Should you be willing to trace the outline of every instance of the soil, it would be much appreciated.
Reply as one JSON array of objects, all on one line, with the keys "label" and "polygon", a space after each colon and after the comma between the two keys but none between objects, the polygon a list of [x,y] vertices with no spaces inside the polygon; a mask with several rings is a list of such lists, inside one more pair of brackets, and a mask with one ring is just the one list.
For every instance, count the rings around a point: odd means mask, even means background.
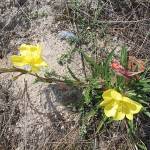
[{"label": "soil", "polygon": [[[1,120],[5,125],[1,126],[0,146],[6,150],[11,149],[21,150],[26,149],[34,149],[38,150],[43,149],[52,149],[56,148],[68,138],[67,134],[70,132],[74,132],[75,137],[67,142],[72,142],[76,140],[77,132],[76,123],[78,120],[78,116],[77,114],[61,104],[62,97],[62,93],[61,89],[57,89],[57,93],[53,90],[57,88],[55,85],[51,86],[48,84],[43,83],[39,83],[33,84],[34,80],[34,77],[26,75],[22,76],[15,81],[11,82],[11,81],[16,74],[6,74],[1,76],[1,84],[3,89],[6,88],[7,93],[5,94],[14,93],[10,96],[14,98],[6,98],[10,103],[10,111],[6,112],[9,108],[2,108],[0,105],[0,109],[4,109],[5,113],[2,111],[0,114]],[[26,0],[22,1],[13,1],[12,4],[9,0],[0,2],[1,14],[0,18],[2,18],[0,23],[1,33],[0,37],[1,41],[0,47],[1,53],[0,67],[7,67],[11,66],[9,59],[10,55],[17,53],[17,48],[20,44],[25,43],[35,44],[38,43],[42,45],[43,49],[43,56],[49,65],[49,70],[54,70],[60,74],[65,74],[65,66],[64,68],[57,63],[57,59],[70,47],[65,41],[61,41],[57,36],[57,33],[52,33],[51,27],[55,28],[54,22],[55,14],[51,6],[57,4],[57,8],[61,6],[60,2],[56,2],[46,0],[41,2],[42,1],[34,1],[30,2]],[[66,101],[69,101],[73,97],[79,99],[75,91],[73,95],[67,95]],[[1,104],[5,105],[9,102],[4,101],[2,96],[6,92],[2,91],[3,92],[0,96]],[[8,92],[8,88],[4,86],[8,84],[4,81],[11,83],[11,87]],[[18,112],[18,116],[13,112]],[[3,118],[7,116],[5,121]],[[14,123],[11,122],[15,119]],[[8,132],[10,127],[10,133]],[[12,135],[14,138],[13,140]],[[64,97],[64,91],[63,94]]]},{"label": "soil", "polygon": [[[0,76],[0,150],[13,150],[11,149],[20,150],[64,150],[62,149],[72,150],[96,149],[97,143],[94,138],[89,141],[82,141],[79,135],[79,129],[78,125],[79,115],[73,107],[67,107],[64,105],[73,100],[74,101],[80,100],[81,96],[81,92],[76,89],[67,87],[63,88],[57,85],[50,85],[46,83],[34,83],[35,78],[28,75],[23,75],[14,81],[15,74],[4,74]],[[71,31],[73,26],[63,20],[59,20],[59,12],[63,12],[63,8],[66,7],[66,0],[9,0],[0,0],[0,67],[8,67],[12,66],[9,59],[11,55],[18,53],[18,47],[23,43],[30,44],[34,44],[38,43],[42,45],[43,49],[43,56],[49,65],[49,70],[54,70],[61,75],[66,74],[66,66],[63,67],[58,64],[58,58],[71,47],[68,44],[65,40],[60,40],[58,33],[63,30]],[[122,142],[123,143],[126,136],[120,132],[118,138],[116,134],[111,132],[109,137],[100,135],[99,139],[101,140],[98,144],[99,149],[103,149],[104,150],[111,147],[111,143],[118,144],[117,142]],[[107,37],[102,41],[98,41],[99,48],[107,47],[109,51],[114,47],[116,49],[116,56],[121,48],[120,46],[125,44],[117,37],[113,36],[113,38]],[[81,61],[79,56],[76,56],[74,61],[71,65],[72,69],[77,75],[81,76]],[[149,55],[149,53],[147,36],[145,36],[145,41],[140,45],[136,46],[141,49],[146,46],[146,52],[141,54]],[[91,7],[96,8],[98,0],[93,0]],[[118,9],[116,11],[115,15],[122,17]],[[116,36],[118,32],[111,30]],[[114,0],[111,6],[116,5]],[[129,52],[133,48],[129,47]],[[119,141],[119,136],[123,139]],[[144,40],[143,35],[140,39]],[[136,49],[135,41],[133,44]],[[91,1],[83,1],[83,3]],[[115,28],[119,26],[117,23]],[[145,31],[144,34],[148,35]],[[132,33],[136,32],[136,30]]]}]

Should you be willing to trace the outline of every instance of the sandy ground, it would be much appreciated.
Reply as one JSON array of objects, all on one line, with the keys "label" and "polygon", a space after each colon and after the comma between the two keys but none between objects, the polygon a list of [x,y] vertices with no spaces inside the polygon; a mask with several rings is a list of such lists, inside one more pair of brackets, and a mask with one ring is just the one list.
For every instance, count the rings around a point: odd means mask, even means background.
[{"label": "sandy ground", "polygon": [[[77,120],[77,115],[69,110],[59,103],[59,99],[54,92],[52,88],[48,84],[44,83],[39,83],[33,84],[34,80],[34,77],[26,75],[22,76],[14,82],[14,88],[15,94],[22,93],[22,96],[15,102],[19,107],[20,112],[20,116],[14,128],[14,135],[19,137],[20,141],[15,149],[18,150],[28,149],[30,150],[51,149],[51,145],[54,141],[55,145],[56,145],[61,143],[61,139],[69,132],[73,129]],[[49,70],[53,69],[60,74],[65,74],[65,69],[57,63],[57,58],[69,48],[68,44],[64,41],[60,41],[55,34],[52,33],[46,29],[47,23],[49,27],[52,25],[54,17],[51,9],[48,6],[48,10],[50,15],[43,21],[42,25],[35,27],[37,28],[33,31],[37,34],[33,34],[34,42],[32,43],[40,43],[43,47],[43,55],[45,59],[49,65]],[[11,66],[9,60],[10,53],[7,57],[1,60],[1,66]],[[1,79],[11,79],[13,75],[5,75],[7,74],[1,76]],[[35,24],[33,20],[32,24],[34,29]],[[74,124],[70,124],[71,121]],[[57,93],[62,92],[61,90]]]},{"label": "sandy ground", "polygon": [[[78,114],[71,110],[61,104],[61,101],[70,101],[70,99],[77,100],[79,99],[79,94],[75,91],[73,91],[73,95],[68,95],[68,91],[63,91],[63,89],[58,89],[45,83],[39,83],[33,84],[34,80],[34,77],[26,75],[22,76],[13,83],[14,91],[15,95],[19,95],[21,97],[16,100],[15,104],[18,105],[20,112],[20,116],[14,127],[14,135],[19,138],[19,142],[15,149],[18,150],[24,150],[22,149],[30,150],[53,149],[51,145],[55,145],[56,150],[69,136],[69,140],[67,140],[67,143],[74,143],[78,134],[76,126],[76,122],[78,121]],[[66,73],[66,69],[57,63],[57,59],[65,52],[70,48],[68,44],[64,41],[62,41],[57,37],[58,33],[52,33],[50,29],[54,24],[54,15],[53,11],[50,6],[48,7],[40,8],[41,12],[44,9],[49,14],[48,17],[38,19],[38,21],[31,20],[31,29],[27,32],[30,32],[30,36],[32,44],[37,43],[41,44],[43,48],[43,56],[49,65],[49,70],[54,70],[61,75]],[[80,75],[81,61],[77,55],[72,66],[71,64],[73,70]],[[1,66],[11,66],[9,59],[10,54],[5,58],[1,60]],[[8,75],[2,75],[2,79],[11,79],[13,75],[6,74]],[[25,39],[19,39],[17,43],[22,43]],[[102,42],[100,45],[104,45]],[[71,138],[69,135],[71,132]]]},{"label": "sandy ground", "polygon": [[[62,105],[62,101],[79,100],[80,94],[75,90],[71,88],[73,94],[68,96],[70,89],[66,90],[50,85],[46,83],[38,83],[34,84],[34,77],[25,75],[14,81],[10,91],[13,91],[12,95],[16,98],[12,103],[11,109],[17,106],[19,110],[19,116],[15,123],[16,124],[11,124],[9,119],[2,132],[6,132],[5,131],[6,126],[8,130],[6,134],[11,137],[11,148],[17,150],[56,150],[58,149],[63,150],[67,149],[68,150],[70,145],[78,142],[79,148],[75,147],[77,149],[83,149],[83,147],[80,147],[80,142],[78,134],[78,114],[74,110]],[[61,66],[57,63],[57,59],[66,51],[70,48],[66,41],[61,41],[58,37],[57,31],[62,30],[70,25],[63,25],[66,27],[62,27],[61,20],[58,25],[54,23],[55,18],[55,14],[53,8],[61,11],[65,5],[64,0],[48,0],[38,1],[37,6],[33,8],[33,10],[30,15],[27,14],[26,9],[27,6],[24,6],[27,1],[33,6],[37,3],[37,0],[31,0],[33,1],[26,0],[13,0],[16,4],[15,8],[11,11],[12,8],[9,8],[9,0],[7,0],[8,7],[7,5],[8,12],[7,12],[1,16],[5,19],[4,23],[0,21],[0,27],[5,24],[4,28],[2,28],[1,32],[3,37],[3,32],[5,27],[8,31],[6,38],[4,38],[5,43],[2,45],[7,48],[9,42],[11,46],[10,51],[6,58],[0,59],[0,67],[10,67],[9,56],[17,52],[16,47],[23,43],[28,43],[33,44],[38,43],[43,46],[43,56],[49,65],[49,69],[52,70],[54,69],[57,73],[61,74],[66,74],[66,68]],[[102,41],[98,41],[98,47],[101,48],[107,47],[109,52],[113,47],[116,48],[116,55],[120,50],[123,42],[118,40],[116,36],[114,39],[103,40],[108,41],[106,44]],[[81,69],[81,64],[79,56],[76,56],[73,63],[71,66],[74,72],[76,72],[80,77]],[[0,82],[6,80],[6,84],[15,74],[4,74],[0,76]],[[22,20],[15,25],[17,18],[20,14],[23,16],[23,20]],[[105,144],[102,142],[99,144],[103,147],[101,149],[106,150]],[[5,0],[0,1],[0,8],[3,7],[1,4],[5,4]],[[95,8],[97,0],[95,0],[92,7]],[[14,31],[10,33],[10,27],[12,27]],[[90,142],[96,143],[93,138]],[[0,142],[0,150],[2,149]],[[12,34],[12,37],[9,36],[9,34]],[[37,18],[37,11],[39,16]],[[30,25],[28,28],[28,21]],[[15,31],[15,36],[13,37],[13,35]],[[22,27],[22,23],[25,28]],[[86,150],[85,144],[83,144],[85,148]],[[26,20],[24,24],[24,19]],[[7,37],[9,37],[7,42]],[[2,133],[0,133],[1,138]],[[2,9],[5,10],[5,7]],[[92,148],[94,149],[94,145]]]}]

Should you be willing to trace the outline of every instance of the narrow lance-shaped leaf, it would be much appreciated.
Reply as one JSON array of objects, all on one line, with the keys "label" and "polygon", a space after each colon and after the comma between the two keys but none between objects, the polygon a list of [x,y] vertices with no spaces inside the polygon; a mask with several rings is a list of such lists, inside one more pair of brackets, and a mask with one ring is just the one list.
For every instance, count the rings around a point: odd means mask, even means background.
[{"label": "narrow lance-shaped leaf", "polygon": [[121,52],[120,61],[122,66],[123,65],[126,69],[128,64],[128,59],[127,48],[126,47],[122,47]]},{"label": "narrow lance-shaped leaf", "polygon": [[97,76],[101,76],[100,75],[101,68],[100,65],[96,63],[96,62],[93,58],[88,56],[88,55],[83,52],[81,52],[84,58],[89,65],[90,66],[92,73],[92,75],[95,79]]},{"label": "narrow lance-shaped leaf", "polygon": [[98,133],[103,127],[108,119],[108,117],[104,116],[102,119],[102,121],[101,119],[97,128],[96,133]]},{"label": "narrow lance-shaped leaf", "polygon": [[106,85],[107,83],[109,87],[109,82],[111,79],[110,67],[110,63],[114,54],[115,49],[113,49],[109,54],[105,61],[103,63],[103,68],[104,74],[103,78],[105,79],[106,83]]}]

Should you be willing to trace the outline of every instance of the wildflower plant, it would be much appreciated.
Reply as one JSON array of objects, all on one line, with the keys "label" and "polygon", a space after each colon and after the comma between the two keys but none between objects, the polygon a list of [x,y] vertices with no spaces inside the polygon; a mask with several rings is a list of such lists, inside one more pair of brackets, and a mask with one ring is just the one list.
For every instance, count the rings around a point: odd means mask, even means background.
[{"label": "wildflower plant", "polygon": [[[150,89],[149,68],[144,64],[141,69],[141,64],[137,64],[137,66],[135,66],[136,70],[129,68],[129,58],[127,54],[127,48],[123,47],[118,58],[114,55],[115,49],[110,52],[105,58],[97,60],[90,56],[81,48],[77,47],[72,51],[73,53],[77,52],[81,55],[84,62],[85,67],[88,68],[88,72],[84,78],[77,77],[67,63],[67,68],[69,73],[72,77],[63,76],[59,75],[54,72],[45,72],[43,77],[38,74],[42,67],[46,67],[48,66],[46,62],[43,58],[41,52],[41,47],[38,45],[32,45],[22,44],[19,48],[19,55],[14,55],[10,58],[13,65],[13,68],[1,68],[0,73],[13,72],[20,72],[19,76],[23,74],[29,74],[35,76],[37,81],[40,81],[50,83],[61,83],[76,87],[82,91],[83,96],[78,107],[79,112],[81,115],[80,119],[81,133],[83,138],[85,134],[89,134],[87,128],[91,128],[90,127],[96,119],[97,125],[97,129],[96,133],[100,132],[104,126],[106,126],[114,122],[121,121],[125,123],[129,134],[136,139],[135,141],[135,145],[140,147],[141,146],[145,148],[144,143],[140,140],[136,138],[135,126],[137,123],[138,119],[142,118],[143,116],[150,117],[150,113],[149,108],[150,97],[149,93]],[[29,70],[22,67],[29,66]],[[67,54],[65,58],[67,58]]]}]

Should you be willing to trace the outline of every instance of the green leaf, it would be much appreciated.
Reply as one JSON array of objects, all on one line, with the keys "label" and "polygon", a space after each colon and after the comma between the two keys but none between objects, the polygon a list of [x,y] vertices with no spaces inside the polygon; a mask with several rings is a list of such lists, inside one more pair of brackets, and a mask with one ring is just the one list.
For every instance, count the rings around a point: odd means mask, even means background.
[{"label": "green leaf", "polygon": [[127,48],[126,47],[122,47],[121,52],[120,61],[122,66],[123,65],[126,69],[128,64],[128,59]]},{"label": "green leaf", "polygon": [[91,89],[92,88],[88,87],[84,89],[83,92],[85,103],[88,105],[91,101]]},{"label": "green leaf", "polygon": [[104,116],[102,120],[100,122],[97,128],[96,133],[97,134],[103,127],[108,119],[108,117]]},{"label": "green leaf", "polygon": [[150,87],[145,87],[142,89],[144,92],[148,92],[149,94],[150,90]]},{"label": "green leaf", "polygon": [[137,101],[143,104],[148,105],[149,105],[149,102],[148,102],[144,100],[140,99]]},{"label": "green leaf", "polygon": [[110,64],[114,54],[115,49],[113,49],[109,54],[105,60],[103,61],[102,65],[102,69],[103,73],[102,74],[103,76],[102,77],[105,81],[108,87],[110,87],[110,84],[112,83],[110,83],[112,75],[112,72],[110,70]]},{"label": "green leaf", "polygon": [[139,83],[143,84],[150,83],[150,79],[147,79],[143,80],[139,80]]},{"label": "green leaf", "polygon": [[35,84],[41,81],[37,78],[35,79],[34,80],[32,84]]},{"label": "green leaf", "polygon": [[125,78],[121,76],[117,76],[117,87],[123,89],[125,85]]},{"label": "green leaf", "polygon": [[74,84],[75,83],[71,80],[67,78],[65,78],[64,80],[64,84],[65,83],[68,85],[73,86]]},{"label": "green leaf", "polygon": [[56,70],[52,70],[50,71],[46,71],[44,75],[44,77],[48,78],[51,77],[57,77],[55,76],[59,77],[58,76],[55,71]]},{"label": "green leaf", "polygon": [[91,79],[90,81],[90,85],[93,89],[97,89],[102,87],[100,84],[98,79]]},{"label": "green leaf", "polygon": [[137,143],[137,146],[139,150],[148,150],[146,146],[142,140],[140,140],[140,143]]},{"label": "green leaf", "polygon": [[105,61],[108,65],[111,61],[114,55],[115,49],[113,49],[109,54]]},{"label": "green leaf", "polygon": [[148,110],[144,109],[143,113],[150,118],[150,112]]},{"label": "green leaf", "polygon": [[137,128],[134,123],[133,120],[128,120],[127,122],[128,128],[129,129],[127,129],[129,134],[131,137],[135,137],[136,136],[136,132]]},{"label": "green leaf", "polygon": [[84,58],[89,65],[91,69],[93,78],[95,78],[101,75],[100,74],[101,69],[100,65],[96,63],[96,62],[93,58],[88,56],[88,55],[83,52],[81,52]]}]

